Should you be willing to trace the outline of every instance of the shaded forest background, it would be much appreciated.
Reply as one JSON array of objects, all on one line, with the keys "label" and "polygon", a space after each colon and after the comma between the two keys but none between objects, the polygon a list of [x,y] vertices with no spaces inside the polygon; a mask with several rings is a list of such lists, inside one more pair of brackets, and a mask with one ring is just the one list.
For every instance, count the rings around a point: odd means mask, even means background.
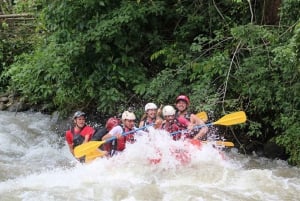
[{"label": "shaded forest background", "polygon": [[160,104],[173,104],[177,95],[186,94],[191,98],[191,111],[207,111],[211,121],[231,112],[242,110],[246,112],[248,119],[246,124],[231,127],[223,130],[225,136],[235,142],[241,151],[249,153],[268,143],[274,143],[283,148],[288,155],[288,160],[291,164],[300,165],[300,128],[299,121],[300,85],[299,80],[300,64],[300,0],[194,0],[189,1],[171,0],[167,1],[83,0],[31,0],[7,1],[1,0],[0,5],[0,70],[1,76],[0,93],[10,93],[20,97],[22,101],[33,106],[38,105],[43,112],[59,111],[62,117],[76,110],[93,111],[103,117],[117,115],[126,109],[132,108],[138,116],[142,114],[144,104],[151,101]]}]

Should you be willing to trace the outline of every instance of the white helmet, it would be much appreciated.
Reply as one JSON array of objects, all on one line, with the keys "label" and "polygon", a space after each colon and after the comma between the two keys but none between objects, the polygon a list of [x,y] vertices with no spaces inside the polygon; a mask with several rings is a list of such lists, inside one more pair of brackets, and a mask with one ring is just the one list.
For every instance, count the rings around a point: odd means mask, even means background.
[{"label": "white helmet", "polygon": [[145,106],[145,110],[146,112],[150,109],[157,109],[157,105],[153,103],[147,103]]},{"label": "white helmet", "polygon": [[136,118],[134,113],[132,113],[134,112],[124,111],[122,115],[122,120],[127,120],[125,119],[130,120],[135,120]]},{"label": "white helmet", "polygon": [[164,106],[163,110],[162,113],[163,111],[163,116],[166,116],[175,115],[176,111],[173,106],[169,105],[165,105],[167,106]]}]

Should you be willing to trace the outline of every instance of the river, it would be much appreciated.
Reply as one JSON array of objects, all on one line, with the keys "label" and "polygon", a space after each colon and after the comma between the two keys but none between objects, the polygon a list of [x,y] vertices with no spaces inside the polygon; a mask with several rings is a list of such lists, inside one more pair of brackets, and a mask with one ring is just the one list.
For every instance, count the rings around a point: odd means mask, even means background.
[{"label": "river", "polygon": [[190,156],[191,161],[187,164],[182,164],[173,156],[166,153],[159,164],[149,164],[148,158],[153,157],[153,143],[160,148],[160,153],[168,152],[172,146],[186,146],[175,142],[168,142],[165,136],[161,138],[161,132],[151,130],[151,135],[155,138],[147,141],[147,137],[140,136],[135,144],[129,145],[125,152],[110,159],[100,158],[88,164],[79,164],[71,155],[67,147],[53,130],[54,119],[50,116],[39,113],[16,113],[0,111],[0,201],[64,201],[68,200],[139,201],[207,201],[223,201],[288,200],[299,200],[300,184],[300,169],[289,165],[284,161],[242,155],[234,148],[227,150],[224,157],[209,144],[204,146],[201,151],[195,150]]}]

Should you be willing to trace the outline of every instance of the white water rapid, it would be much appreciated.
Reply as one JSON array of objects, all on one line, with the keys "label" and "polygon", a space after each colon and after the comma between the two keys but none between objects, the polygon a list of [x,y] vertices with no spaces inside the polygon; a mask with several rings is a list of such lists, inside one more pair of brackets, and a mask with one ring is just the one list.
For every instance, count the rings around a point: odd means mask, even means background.
[{"label": "white water rapid", "polygon": [[[288,165],[285,161],[246,156],[240,154],[233,148],[225,153],[225,159],[210,144],[204,145],[200,150],[177,141],[173,141],[162,132],[152,130],[149,136],[139,136],[136,143],[128,146],[125,152],[110,159],[100,158],[88,164],[79,164],[70,154],[67,146],[59,146],[59,136],[50,127],[54,122],[50,116],[39,113],[16,113],[0,111],[0,201],[65,201],[69,200],[110,201],[223,201],[254,201],[258,200],[283,201],[294,201],[299,200],[300,184],[300,169]],[[170,149],[183,150],[189,150],[190,161],[186,164],[182,164],[170,153]],[[162,157],[159,164],[149,164],[149,158],[155,158]]]}]

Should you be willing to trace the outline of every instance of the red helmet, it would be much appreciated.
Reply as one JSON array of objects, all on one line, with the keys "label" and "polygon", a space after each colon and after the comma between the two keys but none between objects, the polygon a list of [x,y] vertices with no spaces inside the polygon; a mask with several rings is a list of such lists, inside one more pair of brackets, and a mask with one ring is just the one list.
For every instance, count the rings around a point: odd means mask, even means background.
[{"label": "red helmet", "polygon": [[184,95],[179,95],[176,99],[176,103],[180,100],[181,100],[185,101],[189,106],[190,102],[190,101],[188,97]]},{"label": "red helmet", "polygon": [[117,126],[120,122],[118,118],[114,117],[112,117],[108,119],[105,126],[108,131],[110,131],[113,127]]}]

